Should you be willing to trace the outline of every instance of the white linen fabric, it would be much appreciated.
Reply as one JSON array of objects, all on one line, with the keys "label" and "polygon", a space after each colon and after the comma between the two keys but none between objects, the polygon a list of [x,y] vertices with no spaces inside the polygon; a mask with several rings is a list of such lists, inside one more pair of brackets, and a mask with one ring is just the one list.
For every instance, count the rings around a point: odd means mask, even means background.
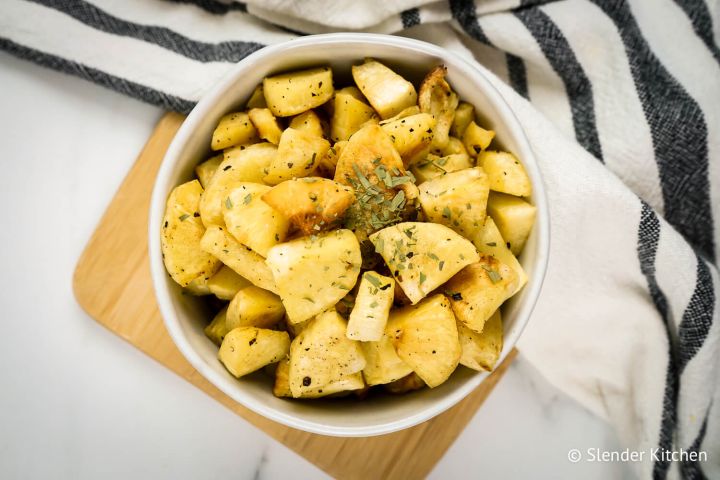
[{"label": "white linen fabric", "polygon": [[[636,465],[641,478],[720,478],[720,344],[718,252],[720,237],[720,97],[719,1],[715,0],[453,0],[448,1],[256,0],[232,4],[217,0],[4,0],[0,9],[0,47],[13,55],[105,85],[127,95],[184,113],[236,62],[259,48],[305,34],[352,30],[401,34],[439,44],[478,61],[516,113],[536,153],[548,189],[552,234],[550,264],[543,292],[519,348],[550,381],[612,424],[626,447],[647,453]],[[707,462],[692,461],[687,452],[707,452]]]}]

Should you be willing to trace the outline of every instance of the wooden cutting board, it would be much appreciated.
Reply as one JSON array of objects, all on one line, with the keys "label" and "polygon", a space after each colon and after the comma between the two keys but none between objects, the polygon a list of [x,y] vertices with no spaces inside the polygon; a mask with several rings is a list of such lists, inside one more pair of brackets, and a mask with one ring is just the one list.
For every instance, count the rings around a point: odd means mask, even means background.
[{"label": "wooden cutting board", "polygon": [[148,209],[155,176],[166,150],[185,117],[170,112],[163,117],[109,206],[79,261],[73,279],[74,292],[78,302],[90,316],[116,334],[208,394],[258,428],[296,452],[336,479],[424,479],[461,432],[507,369],[516,352],[512,352],[493,374],[468,397],[453,408],[433,419],[415,427],[391,434],[366,438],[338,438],[311,434],[284,426],[259,416],[234,401],[204,379],[184,358],[169,337],[156,305],[149,269],[147,238]]}]

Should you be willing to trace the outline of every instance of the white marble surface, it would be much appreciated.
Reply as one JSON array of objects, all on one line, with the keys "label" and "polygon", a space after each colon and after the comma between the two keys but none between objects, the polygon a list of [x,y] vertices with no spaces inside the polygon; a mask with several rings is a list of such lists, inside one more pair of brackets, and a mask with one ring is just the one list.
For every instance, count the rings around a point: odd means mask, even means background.
[{"label": "white marble surface", "polygon": [[[4,209],[4,224],[0,231],[0,302],[3,322],[0,341],[0,478],[113,479],[276,478],[325,479],[322,472],[93,322],[74,302],[70,281],[77,258],[116,189],[144,143],[162,111],[76,79],[45,70],[0,53],[0,203]],[[632,478],[627,465],[568,462],[568,449],[598,447],[617,450],[617,440],[608,427],[549,385],[520,357],[475,418],[431,474],[433,479],[476,478]]]}]

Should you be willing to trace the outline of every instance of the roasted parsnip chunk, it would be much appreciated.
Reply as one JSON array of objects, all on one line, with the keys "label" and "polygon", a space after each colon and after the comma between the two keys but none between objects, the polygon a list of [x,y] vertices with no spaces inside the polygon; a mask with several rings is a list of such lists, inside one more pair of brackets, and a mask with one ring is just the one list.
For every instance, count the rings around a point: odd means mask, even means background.
[{"label": "roasted parsnip chunk", "polygon": [[319,161],[326,153],[330,146],[329,142],[323,138],[304,131],[288,128],[281,135],[277,153],[268,170],[268,174],[263,178],[264,182],[271,185],[276,185],[284,181],[296,178],[312,176],[319,165]]},{"label": "roasted parsnip chunk", "polygon": [[532,188],[530,180],[523,166],[515,156],[509,152],[487,151],[483,151],[477,157],[477,164],[482,167],[488,175],[490,188],[495,191],[517,196],[530,196],[532,192]]},{"label": "roasted parsnip chunk", "polygon": [[393,301],[394,293],[394,281],[391,277],[387,277],[372,271],[367,271],[362,276],[354,306],[350,315],[347,332],[347,337],[354,340],[363,341],[378,341],[382,338]]},{"label": "roasted parsnip chunk", "polygon": [[366,59],[362,65],[352,66],[352,74],[356,84],[373,107],[383,119],[394,116],[406,108],[414,106],[417,102],[417,92],[412,84],[383,64],[371,59]]},{"label": "roasted parsnip chunk", "polygon": [[440,149],[446,146],[448,142],[449,132],[455,115],[455,111],[458,105],[458,96],[450,87],[445,78],[447,71],[446,67],[442,66],[436,67],[427,74],[421,85],[418,97],[418,104],[421,111],[432,115],[435,121],[434,133],[432,143],[432,147]]},{"label": "roasted parsnip chunk", "polygon": [[235,146],[255,143],[259,139],[256,130],[247,113],[243,112],[236,112],[225,115],[221,118],[212,136],[211,147],[214,150],[220,150]]},{"label": "roasted parsnip chunk", "polygon": [[332,98],[334,92],[331,68],[325,67],[312,69],[293,72],[265,78],[263,82],[264,94],[267,105],[274,115],[281,117],[293,116],[319,106]]},{"label": "roasted parsnip chunk", "polygon": [[536,212],[536,207],[521,198],[496,192],[491,192],[488,201],[488,213],[493,219],[502,236],[509,245],[510,249],[514,255],[519,255],[522,250],[534,224]]},{"label": "roasted parsnip chunk", "polygon": [[478,333],[468,328],[461,321],[457,324],[462,350],[462,354],[459,363],[469,368],[480,371],[484,370],[488,371],[492,371],[500,355],[503,345],[503,329],[500,310],[497,310],[485,323],[482,333]]},{"label": "roasted parsnip chunk", "polygon": [[267,365],[280,361],[288,354],[290,346],[290,339],[286,332],[276,331],[251,327],[239,327],[228,332],[223,339],[218,356],[220,360],[231,374],[238,378],[253,372]]},{"label": "roasted parsnip chunk", "polygon": [[285,313],[284,307],[279,297],[273,293],[252,285],[239,290],[228,306],[226,317],[226,323],[228,330],[243,326],[249,326],[261,328],[272,328],[284,317]]}]

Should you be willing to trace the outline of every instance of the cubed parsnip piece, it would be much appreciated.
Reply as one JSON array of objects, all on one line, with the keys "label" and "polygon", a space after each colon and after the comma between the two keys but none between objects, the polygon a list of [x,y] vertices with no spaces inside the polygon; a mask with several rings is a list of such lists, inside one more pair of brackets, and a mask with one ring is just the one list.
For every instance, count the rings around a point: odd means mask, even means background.
[{"label": "cubed parsnip piece", "polygon": [[392,312],[385,331],[391,337],[398,356],[418,374],[426,384],[432,388],[442,384],[453,372],[457,366],[461,355],[461,350],[455,316],[446,297],[441,294],[436,294],[415,305],[406,307]]},{"label": "cubed parsnip piece", "polygon": [[260,328],[270,328],[276,325],[285,316],[285,310],[279,297],[271,292],[252,285],[242,289],[237,293],[228,306],[226,317],[226,324],[229,331],[238,327],[250,326]]},{"label": "cubed parsnip piece", "polygon": [[467,149],[465,147],[461,139],[456,137],[449,137],[447,145],[440,150],[441,156],[446,156],[450,155],[459,154],[468,155]]},{"label": "cubed parsnip piece", "polygon": [[421,113],[383,124],[381,127],[390,137],[394,146],[402,158],[406,167],[418,162],[428,154],[433,138],[433,129],[435,126],[435,120],[432,115],[425,113]]},{"label": "cubed parsnip piece", "polygon": [[237,241],[233,236],[228,233],[224,227],[210,226],[204,234],[200,243],[202,250],[214,256],[237,273],[259,287],[277,293],[277,289],[272,274],[263,257]]},{"label": "cubed parsnip piece", "polygon": [[417,103],[417,93],[414,86],[408,81],[383,64],[371,59],[366,59],[365,64],[352,66],[352,74],[356,84],[369,102],[382,118],[386,119],[397,114],[406,108],[411,107]]},{"label": "cubed parsnip piece", "polygon": [[278,144],[282,133],[282,129],[277,119],[268,108],[253,108],[248,113],[249,118],[255,127],[260,138],[266,140],[271,143],[276,145]]},{"label": "cubed parsnip piece", "polygon": [[488,201],[488,213],[493,219],[502,236],[508,244],[513,255],[519,255],[522,250],[534,224],[536,213],[536,207],[521,198],[496,192],[491,192]]},{"label": "cubed parsnip piece", "polygon": [[404,109],[394,116],[383,120],[380,123],[381,126],[394,121],[407,117],[419,114],[421,113],[420,109],[417,105],[413,105]]},{"label": "cubed parsnip piece", "polygon": [[212,150],[222,150],[234,146],[251,144],[257,142],[259,138],[256,130],[249,118],[248,114],[244,112],[234,112],[226,115],[222,117],[212,135],[211,146]]},{"label": "cubed parsnip piece", "polygon": [[293,397],[301,397],[307,393],[317,391],[328,385],[360,372],[365,367],[366,362],[360,347],[360,343],[349,339],[345,336],[346,322],[337,312],[332,310],[320,314],[293,340],[290,350],[290,364],[289,379],[290,387]]},{"label": "cubed parsnip piece", "polygon": [[351,135],[361,128],[362,125],[373,118],[376,114],[373,108],[343,89],[337,92],[334,99],[334,105],[333,114],[331,118],[331,139],[335,142],[344,140],[348,140]]},{"label": "cubed parsnip piece", "polygon": [[226,325],[226,316],[228,307],[226,306],[216,314],[212,321],[204,329],[205,335],[218,346],[220,346],[225,336],[229,331]]},{"label": "cubed parsnip piece", "polygon": [[290,121],[289,127],[298,130],[303,131],[315,137],[324,137],[324,132],[321,119],[312,109],[293,117]]},{"label": "cubed parsnip piece", "polygon": [[273,388],[273,395],[279,398],[292,398],[292,394],[289,383],[289,372],[290,364],[289,357],[286,357],[278,362],[275,371],[275,378]]},{"label": "cubed parsnip piece", "polygon": [[342,229],[308,237],[304,237],[277,245],[268,251],[267,262],[272,272],[279,293],[291,323],[298,323],[304,321],[334,305],[354,287],[360,270],[361,260],[360,247],[356,237],[350,230]]},{"label": "cubed parsnip piece", "polygon": [[244,147],[237,147],[225,151],[223,161],[218,167],[202,197],[200,204],[200,213],[204,225],[224,225],[223,213],[224,202],[228,194],[237,183],[244,182],[261,183],[267,169],[275,156],[278,147],[266,142]]},{"label": "cubed parsnip piece", "polygon": [[476,167],[445,174],[420,185],[420,204],[427,220],[446,225],[467,238],[474,238],[482,227],[486,214],[486,210],[489,191],[488,179],[482,168]]},{"label": "cubed parsnip piece", "polygon": [[183,291],[195,296],[200,296],[209,295],[212,293],[208,286],[208,282],[210,278],[211,274],[204,274],[194,279],[183,289],[185,290]]},{"label": "cubed parsnip piece", "polygon": [[268,186],[255,183],[238,183],[225,199],[223,207],[223,215],[227,229],[236,240],[263,256],[267,256],[267,251],[273,246],[285,240],[290,224],[288,219],[281,213],[262,200],[262,196],[272,189]]},{"label": "cubed parsnip piece", "polygon": [[459,102],[455,112],[455,115],[450,130],[450,134],[455,137],[462,137],[469,124],[475,120],[475,111],[474,106],[466,102]]},{"label": "cubed parsnip piece", "polygon": [[378,341],[366,342],[361,342],[361,347],[366,361],[366,365],[363,371],[363,375],[366,383],[371,386],[392,383],[408,375],[413,372],[412,368],[402,360],[398,356],[393,345],[392,338],[383,332],[382,338]]},{"label": "cubed parsnip piece", "polygon": [[497,310],[487,321],[484,326],[482,333],[478,333],[466,327],[462,322],[458,322],[457,324],[462,350],[462,354],[459,363],[469,368],[480,371],[484,370],[488,371],[492,371],[500,355],[503,345],[503,328],[500,310]]},{"label": "cubed parsnip piece", "polygon": [[277,185],[262,196],[262,200],[276,210],[293,225],[305,235],[311,235],[335,227],[342,218],[345,211],[352,203],[355,197],[351,188],[328,179],[317,177],[306,177],[301,179],[288,180]]},{"label": "cubed parsnip piece", "polygon": [[345,141],[339,141],[329,148],[325,155],[320,160],[320,164],[316,173],[316,175],[326,178],[332,179],[335,175],[336,166],[337,164],[343,148],[349,142]]},{"label": "cubed parsnip piece", "polygon": [[384,389],[388,392],[394,394],[404,394],[412,391],[421,389],[426,386],[425,382],[414,372],[396,381],[384,385]]},{"label": "cubed parsnip piece", "polygon": [[473,163],[467,154],[461,153],[459,154],[451,154],[446,156],[440,157],[432,154],[428,154],[425,159],[414,165],[411,169],[417,180],[418,185],[441,176],[446,173],[453,172],[473,167]]},{"label": "cubed parsnip piece", "polygon": [[472,243],[444,225],[418,222],[404,222],[383,229],[369,237],[377,251],[383,258],[394,277],[410,300],[415,304],[436,288],[443,284],[465,266],[478,261],[478,254]]},{"label": "cubed parsnip piece", "polygon": [[296,178],[312,176],[319,165],[319,161],[325,154],[330,147],[329,142],[322,137],[318,137],[304,131],[288,128],[283,132],[278,146],[277,155],[272,162],[266,175],[263,180],[270,185],[276,185],[284,181]]},{"label": "cubed parsnip piece", "polygon": [[471,156],[475,157],[489,146],[495,136],[495,132],[492,130],[486,130],[476,124],[475,121],[471,121],[462,136],[462,140],[466,149]]},{"label": "cubed parsnip piece", "polygon": [[223,155],[221,154],[212,157],[196,166],[195,171],[197,177],[201,184],[203,188],[207,188],[213,176],[222,162],[223,160]]},{"label": "cubed parsnip piece", "polygon": [[222,265],[224,266],[207,281],[207,285],[210,292],[220,299],[225,300],[232,300],[240,289],[251,285],[251,282],[238,274],[228,266]]},{"label": "cubed parsnip piece", "polygon": [[165,268],[173,280],[182,286],[186,286],[196,278],[202,276],[211,276],[220,266],[219,261],[213,256],[201,250],[200,242],[205,230],[199,216],[200,200],[203,190],[198,180],[194,180],[178,186],[171,192],[168,198],[161,231],[161,247]]},{"label": "cubed parsnip piece", "polygon": [[511,296],[517,289],[517,274],[508,266],[491,256],[481,255],[479,261],[466,267],[457,274],[443,287],[449,297],[455,316],[469,328],[477,332],[481,333],[486,322],[505,300]]},{"label": "cubed parsnip piece", "polygon": [[253,91],[251,95],[246,104],[246,111],[254,108],[266,108],[267,106],[264,95],[263,85],[259,84]]},{"label": "cubed parsnip piece", "polygon": [[472,240],[479,253],[493,256],[516,272],[518,278],[516,290],[513,294],[520,290],[527,282],[528,277],[518,260],[508,247],[492,218],[493,217],[487,216],[484,222],[483,227]]},{"label": "cubed parsnip piece", "polygon": [[238,378],[253,372],[267,365],[280,361],[288,354],[290,347],[290,340],[287,332],[269,330],[252,327],[239,327],[228,332],[223,340],[219,350],[218,357],[230,373]]},{"label": "cubed parsnip piece", "polygon": [[332,74],[330,67],[322,67],[288,73],[265,78],[263,82],[264,94],[267,105],[274,115],[283,117],[296,115],[321,105],[330,99],[334,92]]},{"label": "cubed parsnip piece", "polygon": [[364,341],[379,341],[383,336],[389,313],[393,303],[395,282],[392,278],[381,275],[373,271],[367,271],[362,275],[354,307],[350,315],[347,330],[347,337],[353,340]]},{"label": "cubed parsnip piece", "polygon": [[441,65],[436,67],[428,73],[421,84],[418,96],[418,102],[421,112],[431,114],[435,120],[432,143],[433,148],[443,148],[448,142],[449,132],[455,115],[455,111],[458,105],[458,96],[451,88],[445,79],[447,72],[447,68]]},{"label": "cubed parsnip piece", "polygon": [[530,180],[523,166],[520,162],[512,153],[495,151],[484,151],[477,155],[477,164],[483,168],[488,176],[491,190],[517,196],[530,196],[532,192],[532,188]]}]

